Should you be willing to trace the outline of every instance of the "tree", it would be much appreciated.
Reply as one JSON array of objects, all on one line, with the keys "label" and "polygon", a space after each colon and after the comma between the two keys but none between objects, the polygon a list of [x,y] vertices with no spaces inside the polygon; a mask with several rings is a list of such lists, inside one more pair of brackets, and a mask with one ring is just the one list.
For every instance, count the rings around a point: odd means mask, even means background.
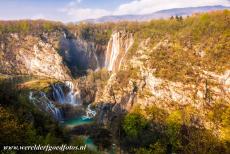
[{"label": "tree", "polygon": [[125,132],[128,136],[132,138],[137,138],[140,134],[141,136],[142,131],[146,128],[147,124],[146,120],[140,115],[135,113],[131,113],[127,115],[126,116],[124,120],[123,127],[123,128]]},{"label": "tree", "polygon": [[177,21],[179,20],[179,16],[175,15],[177,16],[175,17]]},{"label": "tree", "polygon": [[172,149],[174,151],[178,151],[176,150],[181,148],[181,142],[179,137],[180,135],[181,126],[183,122],[182,113],[181,111],[175,111],[171,113],[166,120],[167,128],[166,133],[169,139],[169,142],[168,149]]},{"label": "tree", "polygon": [[29,25],[27,21],[22,21],[19,23],[19,27],[20,31],[24,32],[24,33],[29,31]]}]

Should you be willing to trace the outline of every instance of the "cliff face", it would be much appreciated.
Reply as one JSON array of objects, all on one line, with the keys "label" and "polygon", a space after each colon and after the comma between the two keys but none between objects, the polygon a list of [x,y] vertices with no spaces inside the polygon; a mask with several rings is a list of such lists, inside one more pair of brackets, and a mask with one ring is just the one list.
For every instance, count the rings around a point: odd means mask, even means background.
[{"label": "cliff face", "polygon": [[68,68],[64,65],[62,57],[58,54],[57,50],[59,46],[59,39],[63,33],[57,32],[52,33],[43,33],[40,35],[30,34],[24,35],[17,33],[12,33],[1,35],[0,47],[0,72],[5,74],[30,75],[43,76],[62,80],[71,78],[69,74],[70,74]]},{"label": "cliff face", "polygon": [[[95,100],[95,104],[99,104],[103,108],[107,108],[106,115],[100,117],[100,121],[110,121],[107,117],[112,117],[114,113],[128,112],[132,111],[136,107],[140,107],[143,111],[152,106],[156,106],[169,112],[187,106],[191,106],[198,110],[202,110],[201,119],[205,121],[207,119],[205,114],[211,110],[219,102],[224,102],[225,106],[230,100],[230,77],[229,48],[228,28],[226,19],[230,16],[223,16],[218,13],[208,17],[220,26],[214,26],[205,19],[206,16],[199,16],[183,21],[159,21],[147,24],[133,34],[134,41],[124,57],[121,63],[114,64],[117,59],[110,55],[118,55],[125,52],[120,49],[120,53],[112,54],[112,51],[119,51],[119,44],[129,44],[129,39],[123,40],[123,43],[116,43],[122,40],[114,39],[125,34],[113,34],[108,46],[109,52],[107,52],[110,62],[106,61],[107,70],[114,70],[104,87],[97,92]],[[204,123],[205,128],[209,127],[208,123]]]},{"label": "cliff face", "polygon": [[125,56],[127,52],[134,42],[133,37],[131,33],[127,33],[123,31],[115,31],[111,36],[110,40],[104,45],[97,43],[93,41],[89,41],[85,40],[76,34],[66,30],[59,30],[54,32],[26,34],[14,33],[8,33],[1,35],[0,50],[1,60],[0,65],[1,67],[0,72],[4,74],[33,75],[40,76],[44,76],[54,78],[62,80],[69,80],[71,77],[71,75],[75,76],[80,74],[84,74],[88,69],[96,70],[100,69],[104,67],[113,72],[118,71]]},{"label": "cliff face", "polygon": [[95,70],[104,67],[106,46],[101,45],[94,42],[93,41],[89,42],[76,35],[74,35],[70,32],[66,30],[56,30],[58,31],[46,32],[47,33],[41,32],[23,34],[19,33],[5,33],[1,35],[0,44],[0,73],[4,74],[19,75],[31,75],[48,77],[63,80],[70,80],[72,75],[75,76],[75,75],[84,74],[89,69]]},{"label": "cliff face", "polygon": [[147,39],[139,44],[136,53],[132,57],[128,57],[125,59],[125,63],[122,64],[120,69],[113,73],[102,92],[96,97],[96,102],[110,102],[114,108],[120,108],[120,110],[126,110],[130,111],[133,106],[138,106],[140,105],[143,109],[154,104],[160,107],[169,109],[175,107],[177,103],[177,105],[192,105],[195,107],[200,108],[202,105],[207,103],[210,104],[214,103],[218,100],[223,99],[229,102],[230,88],[230,70],[228,69],[221,74],[216,73],[205,70],[191,66],[193,71],[197,73],[196,77],[191,77],[198,81],[191,82],[175,81],[158,77],[156,74],[156,68],[151,68],[151,52],[156,52],[159,50],[166,49],[170,44],[170,40],[165,40],[161,41],[151,48],[150,39]]},{"label": "cliff face", "polygon": [[74,37],[72,36],[68,36],[69,34],[65,35],[60,41],[60,48],[61,54],[69,67],[71,68],[72,74],[76,74],[78,72],[84,71],[88,69],[96,70],[102,68],[104,64],[104,60],[105,48],[103,45],[97,44],[94,42],[88,42],[78,36],[74,35]]}]

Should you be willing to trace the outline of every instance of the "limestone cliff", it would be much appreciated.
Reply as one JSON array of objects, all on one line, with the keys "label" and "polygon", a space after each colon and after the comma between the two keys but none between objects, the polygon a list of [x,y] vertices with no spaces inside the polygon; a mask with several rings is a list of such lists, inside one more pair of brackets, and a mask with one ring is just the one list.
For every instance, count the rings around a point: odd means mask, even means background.
[{"label": "limestone cliff", "polygon": [[146,39],[140,43],[136,51],[136,54],[131,57],[127,57],[121,67],[117,72],[113,73],[102,92],[98,92],[96,99],[97,103],[103,102],[110,103],[114,106],[113,110],[118,107],[122,110],[131,110],[132,106],[140,105],[144,110],[144,108],[155,104],[163,108],[169,109],[177,104],[184,106],[185,105],[193,105],[198,108],[202,106],[205,103],[213,103],[220,99],[224,99],[229,102],[230,88],[230,70],[226,70],[224,73],[220,74],[213,72],[208,71],[198,68],[192,67],[193,71],[198,73],[197,80],[198,81],[192,82],[174,81],[155,76],[157,70],[151,67],[151,52],[156,52],[171,45],[169,40],[165,40],[161,41],[154,46],[150,48],[150,39]]},{"label": "limestone cliff", "polygon": [[97,44],[95,42],[91,41],[87,41],[76,35],[66,34],[65,33],[65,37],[63,37],[60,41],[60,48],[61,54],[66,62],[70,68],[73,74],[76,74],[77,72],[84,71],[88,69],[90,69],[94,70],[102,68],[104,64],[104,60],[105,48],[103,45]]},{"label": "limestone cliff", "polygon": [[0,49],[0,72],[4,74],[19,75],[28,75],[43,76],[62,80],[71,79],[70,74],[68,69],[63,62],[63,58],[58,54],[59,43],[59,39],[63,33],[60,32],[51,32],[53,33],[31,34],[27,34],[25,35],[17,33],[12,33],[1,35],[0,44],[1,48]]}]

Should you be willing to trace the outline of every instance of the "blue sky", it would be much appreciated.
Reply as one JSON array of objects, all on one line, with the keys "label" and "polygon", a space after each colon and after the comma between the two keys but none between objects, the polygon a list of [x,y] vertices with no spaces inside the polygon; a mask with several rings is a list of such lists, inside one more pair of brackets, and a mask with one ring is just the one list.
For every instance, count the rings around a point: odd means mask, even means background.
[{"label": "blue sky", "polygon": [[0,0],[0,20],[30,19],[41,19],[56,20],[64,22],[73,22],[82,20],[87,19],[97,18],[102,16],[113,15],[136,14],[146,14],[165,9],[175,8],[190,7],[218,5],[230,6],[230,0]]}]

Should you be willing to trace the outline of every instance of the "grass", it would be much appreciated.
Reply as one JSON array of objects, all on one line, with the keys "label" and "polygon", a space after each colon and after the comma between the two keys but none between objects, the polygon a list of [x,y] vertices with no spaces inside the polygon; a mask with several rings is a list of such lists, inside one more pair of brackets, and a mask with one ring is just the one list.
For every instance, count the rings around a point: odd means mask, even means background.
[{"label": "grass", "polygon": [[48,92],[50,89],[50,85],[58,81],[54,79],[34,79],[32,80],[21,83],[18,85],[20,88],[24,88],[30,90],[34,90]]}]

